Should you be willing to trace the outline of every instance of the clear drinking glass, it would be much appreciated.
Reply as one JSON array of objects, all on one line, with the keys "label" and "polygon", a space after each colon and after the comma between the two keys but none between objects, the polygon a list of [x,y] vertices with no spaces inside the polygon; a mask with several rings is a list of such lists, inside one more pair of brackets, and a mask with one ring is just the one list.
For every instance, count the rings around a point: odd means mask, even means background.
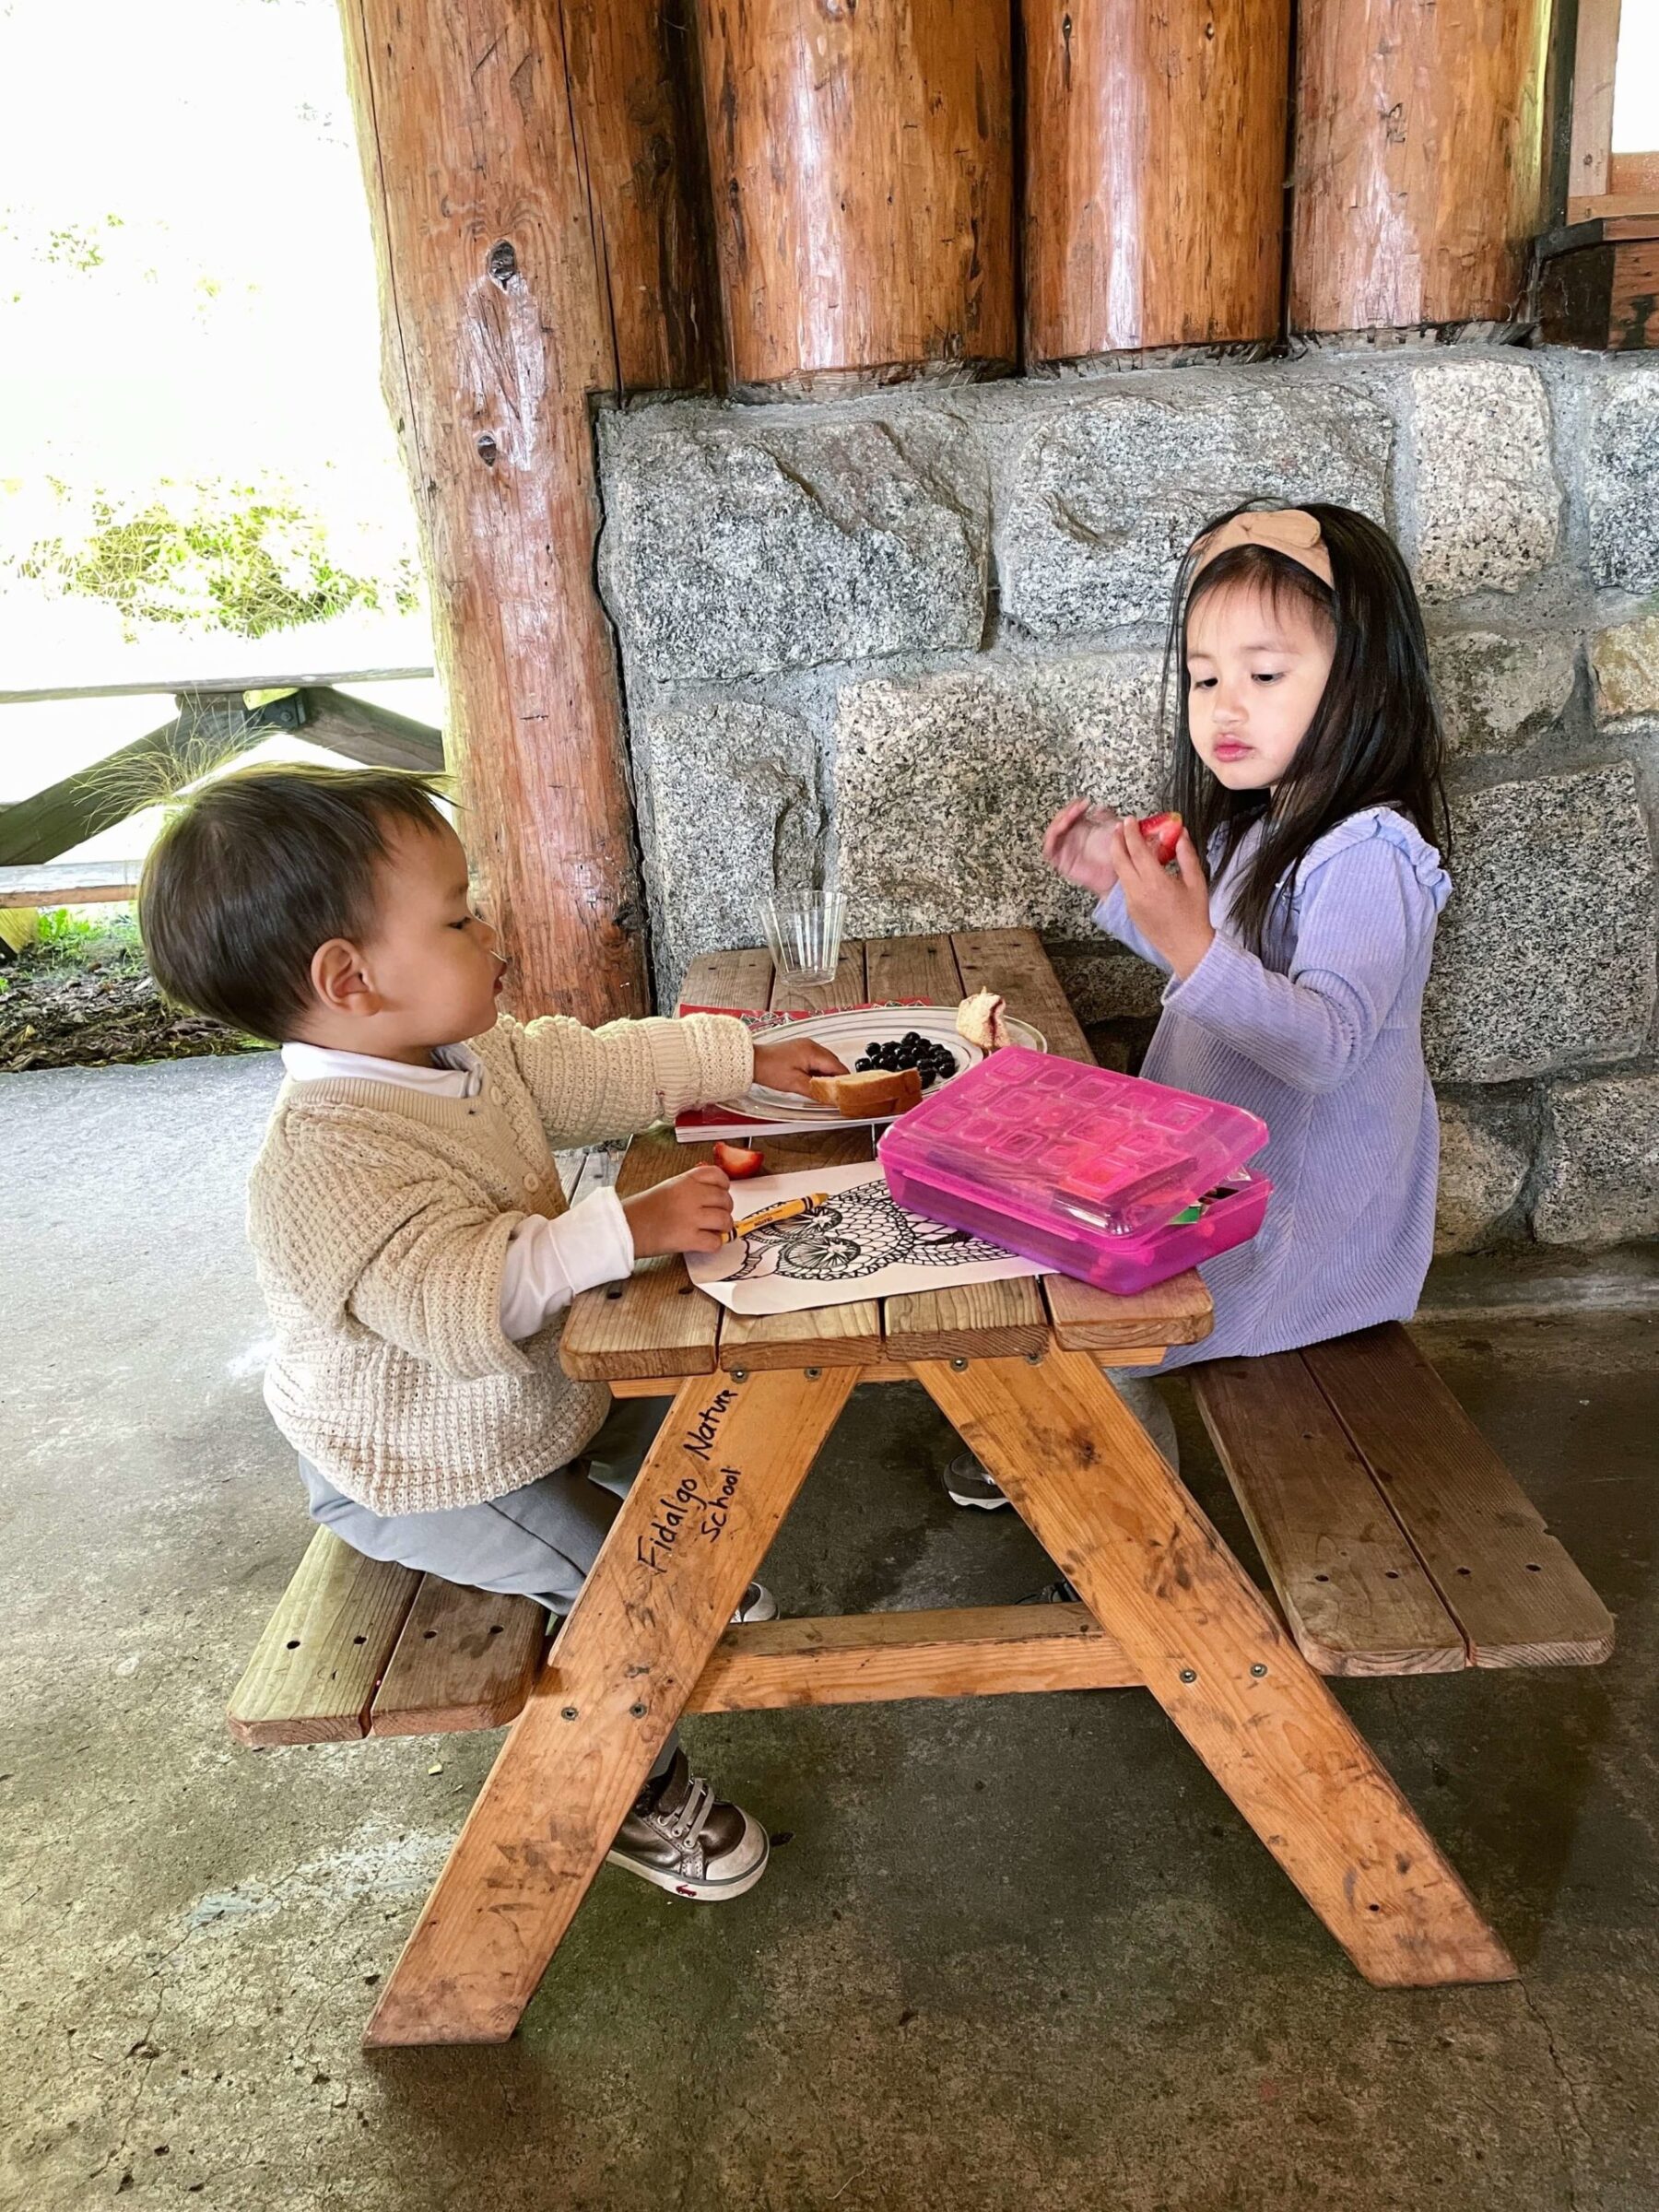
[{"label": "clear drinking glass", "polygon": [[841,939],[844,900],[840,891],[829,891],[781,894],[763,902],[763,923],[778,982],[790,995],[799,997],[810,1008],[823,1006],[822,989],[835,980]]}]

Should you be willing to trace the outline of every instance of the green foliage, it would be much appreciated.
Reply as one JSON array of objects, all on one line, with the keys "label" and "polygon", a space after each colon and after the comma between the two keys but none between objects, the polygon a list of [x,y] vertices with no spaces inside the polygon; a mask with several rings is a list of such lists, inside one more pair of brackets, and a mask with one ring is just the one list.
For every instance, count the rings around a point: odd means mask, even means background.
[{"label": "green foliage", "polygon": [[[85,272],[103,265],[104,255],[94,226],[73,225],[48,232],[42,257],[46,262]],[[111,229],[125,227],[121,218],[110,213],[103,218],[103,228]]]},{"label": "green foliage", "polygon": [[284,488],[199,482],[182,488],[164,483],[161,495],[182,489],[191,496],[183,512],[163,495],[124,509],[101,491],[91,495],[91,533],[77,546],[58,538],[39,541],[17,565],[20,575],[117,607],[130,640],[139,622],[201,626],[251,638],[327,619],[357,606],[377,612],[387,599],[402,613],[418,605],[416,572],[406,558],[396,562],[389,578],[355,574],[330,557],[324,524],[303,510]]},{"label": "green foliage", "polygon": [[41,912],[34,949],[35,955],[78,964],[105,964],[112,960],[139,960],[143,954],[135,917],[129,912],[94,917],[66,907]]}]

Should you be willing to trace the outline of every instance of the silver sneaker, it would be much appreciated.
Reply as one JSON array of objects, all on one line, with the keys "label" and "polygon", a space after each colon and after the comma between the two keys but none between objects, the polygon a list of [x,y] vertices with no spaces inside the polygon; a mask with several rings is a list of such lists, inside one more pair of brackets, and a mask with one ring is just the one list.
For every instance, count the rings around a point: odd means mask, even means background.
[{"label": "silver sneaker", "polygon": [[743,1895],[761,1879],[770,1856],[770,1837],[762,1825],[740,1807],[716,1799],[711,1783],[690,1773],[685,1752],[678,1750],[665,1774],[646,1785],[622,1826],[607,1855],[608,1861],[676,1896],[698,1901],[722,1901]]},{"label": "silver sneaker", "polygon": [[1061,1577],[1041,1586],[1018,1602],[1023,1605],[1052,1604],[1080,1604],[1084,1602],[1067,1578]]},{"label": "silver sneaker", "polygon": [[[732,1625],[769,1622],[779,1618],[780,1609],[774,1595],[759,1581],[748,1583],[730,1619]],[[549,1638],[557,1637],[563,1624],[564,1615],[549,1611],[546,1624],[546,1632]]]},{"label": "silver sneaker", "polygon": [[945,1473],[945,1488],[953,1503],[959,1506],[993,1510],[1011,1504],[1009,1499],[973,1454],[965,1451],[951,1460]]}]

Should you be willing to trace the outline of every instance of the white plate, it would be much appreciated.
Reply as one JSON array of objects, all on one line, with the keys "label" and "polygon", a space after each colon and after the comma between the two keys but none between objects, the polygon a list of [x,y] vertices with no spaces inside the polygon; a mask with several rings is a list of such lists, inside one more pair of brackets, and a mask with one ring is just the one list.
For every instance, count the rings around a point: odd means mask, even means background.
[{"label": "white plate", "polygon": [[[896,1006],[838,1010],[794,1022],[766,1033],[761,1041],[771,1042],[787,1036],[809,1037],[836,1053],[850,1071],[873,1043],[897,1041],[912,1031],[950,1050],[959,1075],[984,1057],[983,1051],[961,1037],[955,1027],[955,1007]],[[805,1126],[844,1125],[846,1119],[833,1108],[756,1084],[735,1103],[739,1111],[778,1120],[797,1121]],[[1047,1051],[1046,1040],[1032,1026],[1009,1017],[1007,1024],[1012,1042],[1038,1051]],[[949,1077],[941,1077],[923,1096],[934,1097]],[[893,1114],[868,1116],[871,1121],[891,1121]]]}]

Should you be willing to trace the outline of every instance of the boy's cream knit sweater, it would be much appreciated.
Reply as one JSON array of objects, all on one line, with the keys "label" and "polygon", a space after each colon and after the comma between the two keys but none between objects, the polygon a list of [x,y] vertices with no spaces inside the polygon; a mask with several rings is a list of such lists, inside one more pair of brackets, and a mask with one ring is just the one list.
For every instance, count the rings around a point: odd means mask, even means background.
[{"label": "boy's cream knit sweater", "polygon": [[285,1086],[250,1181],[249,1230],[277,1341],[265,1380],[265,1398],[283,1435],[340,1490],[382,1515],[466,1506],[521,1488],[581,1453],[609,1410],[606,1387],[567,1379],[558,1361],[563,1315],[521,1344],[503,1335],[498,1310],[508,1238],[527,1212],[556,1217],[566,1209],[551,1149],[633,1133],[692,1105],[740,1095],[752,1078],[752,1046],[743,1023],[726,1017],[618,1022],[595,1032],[559,1017],[522,1026],[507,1018],[469,1043],[485,1073],[481,1095],[463,1100],[356,1078]]}]

